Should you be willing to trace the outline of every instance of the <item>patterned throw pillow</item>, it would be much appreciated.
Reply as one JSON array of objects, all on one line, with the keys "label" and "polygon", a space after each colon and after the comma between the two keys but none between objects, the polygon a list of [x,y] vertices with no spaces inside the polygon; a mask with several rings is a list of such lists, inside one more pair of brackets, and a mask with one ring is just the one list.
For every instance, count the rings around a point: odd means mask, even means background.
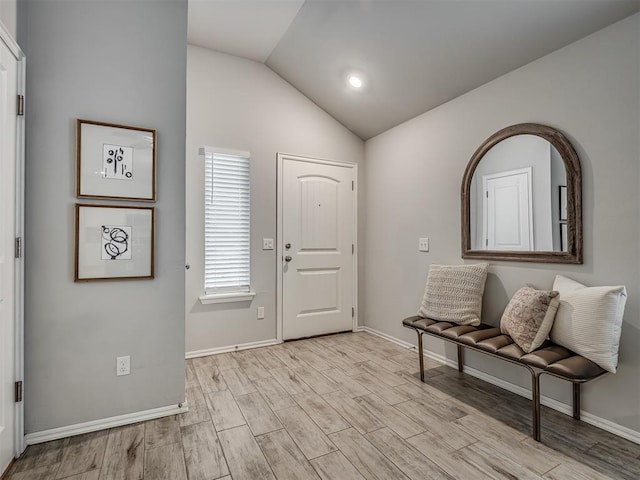
[{"label": "patterned throw pillow", "polygon": [[417,315],[427,318],[464,325],[479,325],[481,316],[482,300],[488,267],[485,263],[466,265],[444,265],[432,264],[429,270],[423,300]]},{"label": "patterned throw pillow", "polygon": [[559,302],[557,291],[551,291],[539,290],[527,285],[518,290],[511,299],[502,316],[500,326],[501,332],[509,335],[520,348],[527,353],[539,348],[547,338],[552,328]]},{"label": "patterned throw pillow", "polygon": [[561,275],[557,275],[552,288],[560,292],[560,303],[551,334],[551,340],[594,362],[609,372],[615,373],[618,361],[619,343],[627,294],[625,286],[605,286],[589,287]]}]

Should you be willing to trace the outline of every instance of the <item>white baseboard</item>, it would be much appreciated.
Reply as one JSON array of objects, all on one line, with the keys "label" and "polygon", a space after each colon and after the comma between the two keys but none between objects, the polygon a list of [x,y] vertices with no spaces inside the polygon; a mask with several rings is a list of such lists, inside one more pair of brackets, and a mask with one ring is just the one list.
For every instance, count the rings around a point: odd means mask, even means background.
[{"label": "white baseboard", "polygon": [[366,326],[359,326],[357,330],[358,332],[363,331],[383,338],[391,342],[410,350],[417,351],[416,345],[396,338],[383,332],[376,330]]},{"label": "white baseboard", "polygon": [[96,420],[62,427],[31,433],[25,435],[25,444],[29,445],[41,443],[68,437],[131,424],[187,412],[189,408],[186,401],[180,404],[162,407]]},{"label": "white baseboard", "polygon": [[283,342],[276,339],[267,340],[235,345],[226,346],[186,352],[185,357],[188,359],[212,355],[221,353],[225,353],[249,349],[274,345],[282,343]]},{"label": "white baseboard", "polygon": [[[581,420],[585,422],[633,442],[640,444],[640,432],[633,430],[587,412],[581,410]],[[530,390],[506,381],[468,366],[464,366],[464,372],[489,383],[526,398],[531,399],[532,397]],[[357,330],[370,333],[386,339],[405,348],[417,351],[417,347],[411,343],[398,339],[387,334],[365,326],[360,326]],[[560,412],[568,415],[572,415],[572,406],[548,397],[541,395],[541,404]],[[457,369],[457,361],[424,349],[424,356]]]}]

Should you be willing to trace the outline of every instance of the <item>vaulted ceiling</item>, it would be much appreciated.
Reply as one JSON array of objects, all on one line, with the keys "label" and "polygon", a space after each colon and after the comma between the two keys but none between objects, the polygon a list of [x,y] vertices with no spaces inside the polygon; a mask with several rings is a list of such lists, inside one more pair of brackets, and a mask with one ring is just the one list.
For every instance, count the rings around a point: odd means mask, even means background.
[{"label": "vaulted ceiling", "polygon": [[[368,139],[498,77],[626,17],[640,11],[640,0],[275,0],[189,0],[189,43],[264,63],[301,92],[361,138]],[[348,75],[355,72],[362,76],[365,85],[359,91],[349,87],[346,81]]]}]

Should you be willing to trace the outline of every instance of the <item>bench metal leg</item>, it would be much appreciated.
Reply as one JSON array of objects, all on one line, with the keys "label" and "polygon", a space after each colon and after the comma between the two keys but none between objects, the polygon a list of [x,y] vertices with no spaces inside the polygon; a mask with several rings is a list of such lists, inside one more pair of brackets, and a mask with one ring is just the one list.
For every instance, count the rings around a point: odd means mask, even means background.
[{"label": "bench metal leg", "polygon": [[540,375],[532,371],[532,413],[533,433],[533,439],[539,442],[541,438],[540,406]]},{"label": "bench metal leg", "polygon": [[418,337],[418,352],[419,356],[420,378],[423,383],[425,380],[424,364],[423,351],[423,342],[422,333],[417,330],[416,330]]},{"label": "bench metal leg", "polygon": [[539,371],[519,361],[514,360],[491,353],[469,345],[462,345],[451,339],[445,338],[438,334],[432,332],[422,331],[418,328],[404,325],[415,330],[418,336],[418,349],[420,365],[420,378],[423,383],[425,380],[425,375],[423,345],[423,340],[422,335],[425,334],[440,338],[451,343],[455,343],[457,348],[458,371],[463,373],[464,362],[463,349],[466,348],[518,365],[523,366],[528,369],[532,376],[532,429],[533,433],[532,437],[537,441],[541,441],[541,394],[540,377],[544,374],[550,375],[572,383],[573,401],[573,418],[577,420],[581,420],[581,384],[599,376],[598,375],[582,380],[577,381],[562,375],[551,372],[545,370]]},{"label": "bench metal leg", "polygon": [[572,383],[573,389],[573,418],[580,421],[581,405],[581,383]]}]

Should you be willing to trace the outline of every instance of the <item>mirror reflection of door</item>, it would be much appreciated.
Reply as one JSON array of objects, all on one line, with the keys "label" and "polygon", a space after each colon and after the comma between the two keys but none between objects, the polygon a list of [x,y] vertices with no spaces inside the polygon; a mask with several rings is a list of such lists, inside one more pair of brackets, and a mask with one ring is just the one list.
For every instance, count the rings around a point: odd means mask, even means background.
[{"label": "mirror reflection of door", "polygon": [[[557,227],[559,210],[558,185],[567,181],[563,162],[557,151],[546,139],[533,135],[517,135],[506,139],[493,146],[485,155],[475,170],[471,183],[471,245],[477,250],[522,251],[561,251],[560,232]],[[523,204],[516,210],[515,199],[520,197],[511,192],[501,191],[500,195],[512,197],[496,204],[496,208],[502,209],[490,213],[499,214],[497,227],[501,230],[493,230],[495,242],[487,236],[488,212],[484,205],[486,201],[486,187],[483,183],[484,179],[493,176],[504,177],[513,172],[520,172],[528,169],[530,182],[521,188],[520,193],[524,192],[524,187],[529,189],[529,209],[526,218]],[[493,182],[506,189],[506,180]],[[510,225],[506,222],[510,217],[515,223]],[[528,233],[522,230],[528,226]],[[528,241],[529,248],[524,248]]]},{"label": "mirror reflection of door", "polygon": [[531,182],[532,176],[531,168],[525,168],[516,170],[500,172],[483,176],[483,210],[485,222],[483,230],[484,248],[489,250],[534,251],[533,231],[532,194]]}]

